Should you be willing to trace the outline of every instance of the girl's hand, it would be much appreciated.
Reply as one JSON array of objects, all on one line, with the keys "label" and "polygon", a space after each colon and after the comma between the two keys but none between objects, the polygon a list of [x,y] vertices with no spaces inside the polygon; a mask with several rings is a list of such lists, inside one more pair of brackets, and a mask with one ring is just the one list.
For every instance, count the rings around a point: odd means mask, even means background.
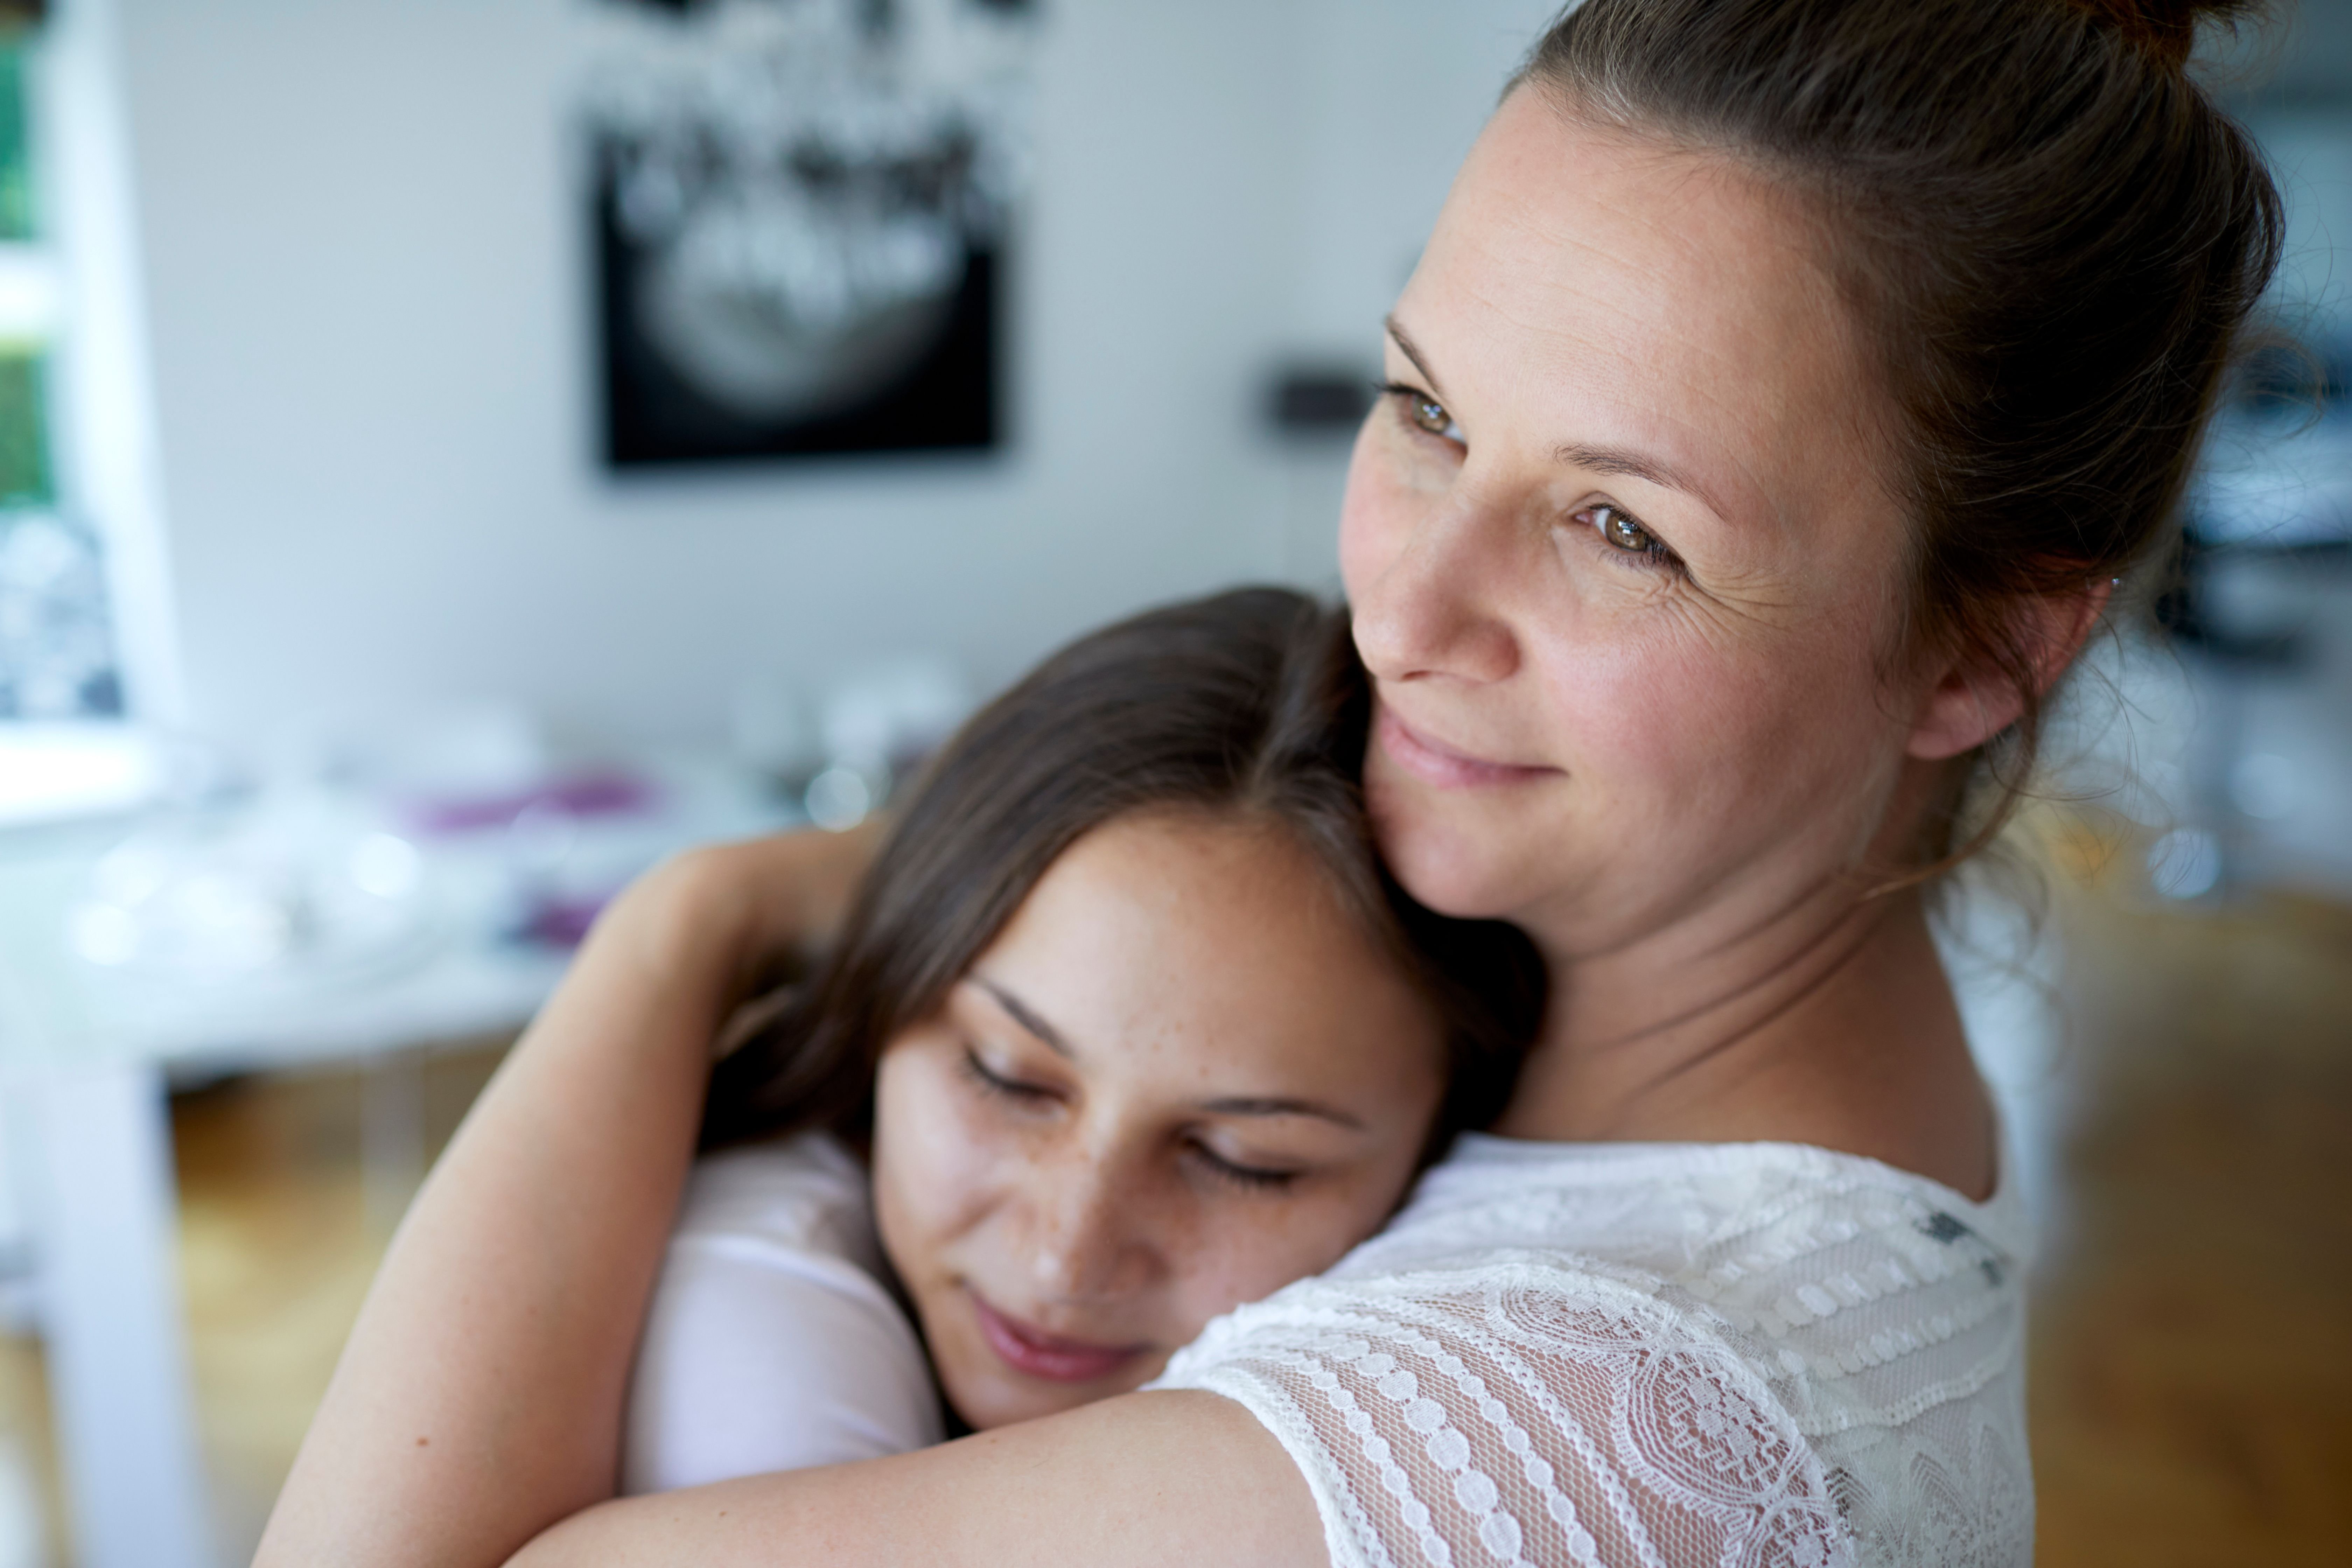
[{"label": "girl's hand", "polygon": [[614,936],[601,945],[632,950],[653,973],[705,980],[720,1012],[744,998],[782,956],[825,939],[837,926],[879,841],[880,828],[870,823],[842,834],[808,830],[697,848],[666,861],[624,891],[597,923],[600,932],[610,927]]}]

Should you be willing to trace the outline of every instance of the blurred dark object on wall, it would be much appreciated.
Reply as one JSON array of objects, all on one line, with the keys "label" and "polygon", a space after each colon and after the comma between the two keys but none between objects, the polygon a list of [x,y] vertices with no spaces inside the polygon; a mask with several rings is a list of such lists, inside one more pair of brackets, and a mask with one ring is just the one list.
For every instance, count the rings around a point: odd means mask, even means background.
[{"label": "blurred dark object on wall", "polygon": [[[680,310],[707,317],[708,358],[648,329],[645,303],[661,260],[630,240],[614,219],[612,176],[600,181],[596,238],[607,461],[615,468],[811,455],[992,448],[1001,437],[999,268],[992,250],[970,250],[950,293],[921,298],[848,327],[828,344],[781,323],[761,322],[759,305],[710,293]],[[730,378],[721,356],[770,364],[774,374]],[[698,329],[680,324],[678,338]]]},{"label": "blurred dark object on wall", "polygon": [[[702,7],[709,0],[632,0],[632,3],[652,10],[680,16]],[[1034,0],[975,0],[985,8],[1007,14],[1024,14],[1034,9]],[[892,0],[866,0],[865,10],[871,15],[887,15],[892,8]],[[37,2],[33,8],[39,9]]]},{"label": "blurred dark object on wall", "polygon": [[1317,438],[1351,437],[1370,408],[1374,394],[1371,379],[1354,367],[1322,365],[1290,365],[1276,371],[1265,394],[1265,414],[1276,434],[1286,438]]},{"label": "blurred dark object on wall", "polygon": [[1003,435],[1001,308],[1010,213],[1026,166],[1021,135],[1029,26],[1013,12],[971,0],[916,11],[870,0],[816,0],[791,6],[755,0],[661,5],[673,16],[637,28],[637,48],[604,60],[590,97],[605,458],[614,468],[807,455],[992,448]]}]

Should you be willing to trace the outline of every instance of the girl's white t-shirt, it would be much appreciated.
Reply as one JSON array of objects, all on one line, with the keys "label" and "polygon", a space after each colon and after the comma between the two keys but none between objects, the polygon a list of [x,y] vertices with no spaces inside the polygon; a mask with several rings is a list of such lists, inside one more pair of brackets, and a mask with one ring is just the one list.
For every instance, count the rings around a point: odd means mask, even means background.
[{"label": "girl's white t-shirt", "polygon": [[[1871,1160],[1795,1144],[1559,1144],[1465,1136],[1389,1226],[1334,1268],[1216,1320],[1153,1386],[1213,1390],[1246,1406],[1283,1444],[1318,1500],[1332,1568],[1528,1564],[2029,1565],[2034,1513],[2023,1414],[2023,1272],[2031,1238],[2012,1182],[1986,1205]],[[902,1451],[940,1440],[940,1408],[918,1340],[881,1279],[864,1171],[829,1138],[718,1155],[698,1166],[641,1349],[628,1423],[625,1488],[635,1492]]]},{"label": "girl's white t-shirt", "polygon": [[625,1424],[622,1490],[634,1494],[699,1485],[749,1475],[888,1456],[941,1441],[944,1432],[940,1401],[919,1339],[890,1289],[872,1217],[869,1180],[859,1162],[834,1137],[814,1133],[724,1152],[699,1161],[691,1174],[637,1352]]}]

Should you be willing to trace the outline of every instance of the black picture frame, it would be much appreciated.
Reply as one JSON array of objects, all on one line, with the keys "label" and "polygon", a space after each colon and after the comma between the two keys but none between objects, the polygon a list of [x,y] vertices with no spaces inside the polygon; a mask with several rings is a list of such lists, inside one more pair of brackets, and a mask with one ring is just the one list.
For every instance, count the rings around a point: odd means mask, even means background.
[{"label": "black picture frame", "polygon": [[855,405],[813,418],[759,421],[718,405],[679,375],[638,323],[635,302],[645,259],[620,223],[613,157],[599,157],[592,217],[599,342],[603,458],[614,471],[877,454],[991,452],[1002,443],[1001,295],[1003,263],[1002,244],[970,243],[953,300],[931,345],[898,377]]}]

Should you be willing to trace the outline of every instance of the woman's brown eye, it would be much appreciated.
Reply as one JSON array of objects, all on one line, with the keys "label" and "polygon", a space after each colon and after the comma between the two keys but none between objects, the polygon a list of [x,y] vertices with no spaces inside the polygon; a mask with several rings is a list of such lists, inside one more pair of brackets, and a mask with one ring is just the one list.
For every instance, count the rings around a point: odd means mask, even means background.
[{"label": "woman's brown eye", "polygon": [[1589,509],[1594,522],[1604,540],[1616,548],[1633,552],[1653,553],[1659,548],[1656,540],[1636,520],[1615,506],[1606,503]]},{"label": "woman's brown eye", "polygon": [[1448,441],[1460,443],[1464,440],[1462,431],[1443,405],[1422,390],[1407,384],[1385,381],[1376,388],[1381,394],[1399,399],[1405,417],[1418,429]]}]

